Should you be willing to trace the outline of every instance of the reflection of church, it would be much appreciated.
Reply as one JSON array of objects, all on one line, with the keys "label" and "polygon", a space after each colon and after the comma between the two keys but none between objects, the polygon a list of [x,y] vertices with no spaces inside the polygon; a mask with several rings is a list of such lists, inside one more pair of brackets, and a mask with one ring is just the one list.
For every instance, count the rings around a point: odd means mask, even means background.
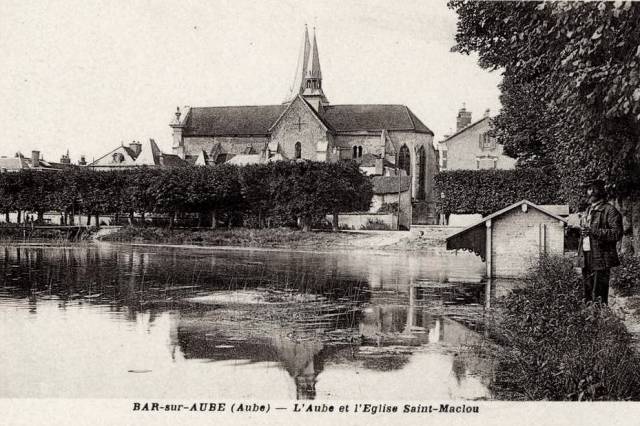
[{"label": "reflection of church", "polygon": [[368,174],[388,176],[400,173],[411,176],[412,197],[419,199],[431,199],[433,176],[437,169],[436,153],[432,143],[433,133],[406,105],[366,104],[332,105],[325,96],[315,29],[311,41],[306,28],[293,85],[285,103],[272,105],[195,107],[178,110],[171,126],[173,130],[173,153],[193,164],[205,165],[228,162],[239,165],[280,160],[292,160],[301,159],[323,161],[355,160]]}]

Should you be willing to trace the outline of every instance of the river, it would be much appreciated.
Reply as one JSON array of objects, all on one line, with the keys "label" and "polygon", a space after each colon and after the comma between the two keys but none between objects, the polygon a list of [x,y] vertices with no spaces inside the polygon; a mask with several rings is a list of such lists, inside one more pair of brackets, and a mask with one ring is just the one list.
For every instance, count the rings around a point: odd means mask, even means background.
[{"label": "river", "polygon": [[0,397],[99,398],[169,398],[350,399],[387,400],[490,399],[491,367],[489,361],[477,357],[464,346],[483,342],[480,324],[485,303],[508,288],[482,283],[483,263],[471,254],[382,253],[367,251],[309,252],[278,250],[218,249],[123,245],[100,243],[62,246],[32,245],[0,246]]}]

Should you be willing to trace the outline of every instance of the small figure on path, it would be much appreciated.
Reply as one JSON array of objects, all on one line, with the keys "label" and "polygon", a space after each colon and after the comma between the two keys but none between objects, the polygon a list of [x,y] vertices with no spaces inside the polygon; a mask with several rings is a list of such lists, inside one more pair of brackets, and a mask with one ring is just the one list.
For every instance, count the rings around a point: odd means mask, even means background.
[{"label": "small figure on path", "polygon": [[589,205],[581,218],[581,234],[578,255],[581,262],[584,287],[584,294],[585,302],[600,302],[607,305],[608,300],[610,269],[619,265],[620,263],[617,253],[616,244],[622,237],[622,216],[615,207],[607,202],[604,180],[593,180],[586,183],[586,193]]}]

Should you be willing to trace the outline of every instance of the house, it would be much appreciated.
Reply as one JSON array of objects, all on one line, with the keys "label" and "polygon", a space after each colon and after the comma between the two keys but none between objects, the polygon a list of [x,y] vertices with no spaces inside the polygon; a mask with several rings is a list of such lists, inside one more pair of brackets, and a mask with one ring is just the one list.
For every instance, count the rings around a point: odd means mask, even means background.
[{"label": "house", "polygon": [[458,112],[456,127],[456,132],[439,142],[439,165],[441,171],[450,170],[473,169],[515,169],[516,160],[502,153],[505,146],[496,142],[496,137],[491,136],[492,121],[487,110],[482,118],[474,122],[471,121],[471,112],[463,106]]},{"label": "house", "polygon": [[43,158],[38,150],[33,150],[31,156],[32,157],[25,157],[19,152],[13,157],[0,156],[0,172],[15,172],[23,170],[47,171],[58,171],[73,167],[75,166],[71,164],[68,152],[61,157],[60,162],[55,162],[47,161]]},{"label": "house", "polygon": [[133,141],[126,146],[122,144],[87,165],[87,167],[97,170],[119,170],[144,166],[149,167],[176,167],[188,165],[187,163],[176,155],[162,153],[153,138],[143,142]]},{"label": "house", "polygon": [[475,252],[486,262],[486,277],[520,277],[524,275],[532,264],[545,254],[554,255],[562,255],[564,251],[564,243],[566,220],[541,206],[532,203],[526,200],[522,200],[483,218],[479,221],[453,234],[447,238],[447,249],[466,249]]},{"label": "house", "polygon": [[317,39],[314,28],[312,40],[306,27],[294,81],[284,103],[268,105],[192,107],[178,108],[171,124],[173,139],[173,153],[191,164],[217,164],[229,161],[238,164],[284,160],[339,161],[349,159],[356,161],[370,174],[376,171],[376,163],[379,163],[378,173],[382,175],[383,167],[402,169],[411,180],[410,189],[412,198],[418,200],[433,200],[433,177],[437,170],[437,156],[433,143],[433,133],[407,106],[398,104],[332,105],[324,92]]}]

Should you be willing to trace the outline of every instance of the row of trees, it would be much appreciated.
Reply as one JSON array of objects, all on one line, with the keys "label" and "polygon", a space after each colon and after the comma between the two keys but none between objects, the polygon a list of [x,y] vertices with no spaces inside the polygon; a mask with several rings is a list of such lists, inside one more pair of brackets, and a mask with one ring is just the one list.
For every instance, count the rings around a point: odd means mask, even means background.
[{"label": "row of trees", "polygon": [[552,167],[560,175],[562,196],[576,206],[583,195],[580,184],[587,178],[601,178],[607,182],[612,196],[618,201],[625,219],[625,233],[633,232],[633,250],[640,255],[640,47],[640,4],[627,1],[561,2],[476,2],[453,0],[448,4],[459,16],[454,50],[467,54],[478,53],[480,65],[488,69],[502,71],[501,97],[502,111],[495,121],[496,136],[505,146],[505,152],[518,158],[520,166]]},{"label": "row of trees", "polygon": [[361,173],[356,163],[348,161],[335,163],[315,162],[278,162],[240,167],[229,165],[220,165],[213,167],[186,167],[170,169],[141,168],[117,171],[96,171],[88,169],[75,169],[48,173],[27,171],[0,174],[0,208],[9,222],[9,212],[18,212],[19,220],[21,211],[36,212],[39,220],[47,211],[58,211],[72,222],[74,214],[84,214],[90,217],[108,214],[133,216],[135,212],[143,216],[148,213],[163,214],[170,218],[172,224],[175,217],[186,214],[197,215],[201,226],[208,222],[214,227],[222,216],[229,224],[238,223],[253,227],[300,224],[306,231],[315,220],[319,220],[332,213],[337,228],[337,212],[368,210],[372,196],[372,186],[369,178]]}]

